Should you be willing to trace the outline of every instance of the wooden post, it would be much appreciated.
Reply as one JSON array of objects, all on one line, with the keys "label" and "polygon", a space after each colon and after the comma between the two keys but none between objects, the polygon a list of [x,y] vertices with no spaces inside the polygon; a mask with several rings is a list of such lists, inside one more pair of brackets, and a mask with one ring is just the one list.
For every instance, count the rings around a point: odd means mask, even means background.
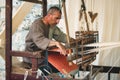
[{"label": "wooden post", "polygon": [[42,3],[43,7],[43,18],[47,13],[47,0],[42,0],[43,4]]},{"label": "wooden post", "polygon": [[12,60],[12,56],[11,58],[10,52],[12,48],[11,48],[12,34],[12,0],[6,0],[6,13],[4,14],[6,14],[5,18],[6,26],[6,42],[5,51],[6,55],[5,53],[6,59],[6,80],[11,80],[11,74]]},{"label": "wooden post", "polygon": [[67,17],[66,9],[65,0],[63,0],[62,5],[63,5],[63,9],[65,20],[66,30],[67,38],[67,42],[70,48],[70,41],[69,30]]}]

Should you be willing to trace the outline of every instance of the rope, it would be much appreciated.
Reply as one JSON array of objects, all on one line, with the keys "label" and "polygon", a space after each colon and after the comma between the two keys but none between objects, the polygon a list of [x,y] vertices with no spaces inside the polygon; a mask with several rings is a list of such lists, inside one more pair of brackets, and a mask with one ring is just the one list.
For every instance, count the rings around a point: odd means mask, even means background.
[{"label": "rope", "polygon": [[[38,79],[39,78],[39,76],[42,76],[42,78],[45,78],[45,80],[50,80],[45,76],[45,74],[42,72],[42,70],[39,69],[37,71],[32,71],[32,73],[36,73],[37,72],[36,79]],[[28,71],[25,72],[25,74],[24,74],[24,80],[27,80],[27,77],[28,77]],[[43,70],[49,74],[52,74],[48,70],[44,68]],[[51,68],[49,66],[43,65],[41,67],[45,67],[45,66],[50,69],[51,72],[52,72]],[[40,68],[40,67],[39,67]],[[43,80],[44,80],[44,79]]]},{"label": "rope", "polygon": [[24,80],[27,80],[28,72],[27,70],[24,75]]},{"label": "rope", "polygon": [[46,80],[49,80],[45,75],[40,69],[38,69],[36,77],[38,80],[39,76],[41,76],[45,77]]},{"label": "rope", "polygon": [[[39,69],[36,71],[32,71],[32,73],[36,73],[37,71],[36,79],[38,79],[40,75],[41,76],[42,76],[42,80],[44,80],[43,78],[45,78],[45,80],[46,80],[50,80],[46,77],[48,76],[44,76],[46,75]],[[24,80],[26,80],[28,75],[27,72],[27,70],[24,77]]]}]

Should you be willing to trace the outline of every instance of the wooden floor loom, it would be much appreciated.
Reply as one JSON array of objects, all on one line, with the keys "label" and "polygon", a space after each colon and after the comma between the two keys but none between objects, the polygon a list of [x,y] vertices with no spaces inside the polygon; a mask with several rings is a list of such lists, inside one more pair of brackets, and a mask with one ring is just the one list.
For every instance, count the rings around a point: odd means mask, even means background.
[{"label": "wooden floor loom", "polygon": [[57,69],[62,73],[65,74],[70,75],[68,74],[73,75],[75,75],[76,72],[79,71],[79,67],[82,66],[85,70],[85,66],[86,67],[97,58],[96,57],[97,52],[88,52],[86,51],[94,48],[97,48],[95,47],[90,47],[88,48],[84,47],[85,44],[97,42],[98,40],[98,32],[96,31],[88,31],[90,32],[82,31],[81,32],[77,31],[76,33],[76,37],[75,41],[71,42],[71,48],[68,48],[72,50],[71,53],[68,53],[68,56],[64,56],[58,53],[60,53],[60,50],[56,48],[54,48],[50,50],[49,51],[48,57],[48,61]]}]

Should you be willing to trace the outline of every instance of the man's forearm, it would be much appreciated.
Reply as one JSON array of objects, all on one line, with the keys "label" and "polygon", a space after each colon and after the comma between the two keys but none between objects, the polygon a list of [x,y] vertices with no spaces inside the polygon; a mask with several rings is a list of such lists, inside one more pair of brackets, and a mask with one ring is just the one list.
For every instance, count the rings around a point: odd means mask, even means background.
[{"label": "man's forearm", "polygon": [[59,48],[60,50],[60,54],[66,55],[66,49],[65,48],[60,42],[54,41],[51,40],[48,46],[50,47],[55,46]]},{"label": "man's forearm", "polygon": [[55,41],[51,40],[48,46],[49,47],[56,46],[56,42],[58,41]]}]

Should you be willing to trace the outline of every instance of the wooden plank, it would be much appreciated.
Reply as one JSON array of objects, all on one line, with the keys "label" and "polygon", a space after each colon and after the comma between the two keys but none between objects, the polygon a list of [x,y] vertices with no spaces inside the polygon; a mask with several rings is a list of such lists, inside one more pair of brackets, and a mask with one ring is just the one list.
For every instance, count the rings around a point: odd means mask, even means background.
[{"label": "wooden plank", "polygon": [[21,1],[25,1],[29,2],[42,4],[43,3],[42,0],[19,0]]},{"label": "wooden plank", "polygon": [[75,64],[72,62],[71,61],[72,65],[71,66],[67,60],[67,56],[64,56],[59,53],[59,50],[56,50],[56,53],[55,51],[51,51],[51,53],[49,50],[48,59],[49,63],[50,63],[57,69],[62,73],[65,74],[75,74],[78,70],[79,67]]},{"label": "wooden plank", "polygon": [[26,2],[22,4],[17,11],[15,15],[12,14],[13,18],[12,19],[12,34],[14,34],[18,27],[22,22],[26,16],[30,11],[34,4],[35,3],[33,3]]},{"label": "wooden plank", "polygon": [[[48,75],[45,79],[45,76],[39,76],[39,78],[38,78],[28,75],[26,80],[78,80],[78,79],[71,79],[65,78],[53,77],[48,77]],[[13,74],[11,75],[12,79],[10,80],[24,80],[24,75],[17,74]],[[81,80],[86,80],[87,79],[83,79]],[[48,79],[46,79],[46,78],[47,78]],[[79,79],[80,80],[82,79]]]}]

